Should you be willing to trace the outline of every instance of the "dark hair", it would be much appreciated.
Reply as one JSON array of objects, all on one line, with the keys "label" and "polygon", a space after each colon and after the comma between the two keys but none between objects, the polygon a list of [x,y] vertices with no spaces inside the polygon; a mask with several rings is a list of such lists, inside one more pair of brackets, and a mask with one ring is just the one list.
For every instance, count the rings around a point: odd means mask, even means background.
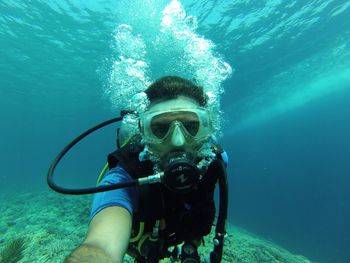
[{"label": "dark hair", "polygon": [[195,85],[192,81],[180,77],[174,76],[167,76],[161,78],[157,80],[148,87],[145,92],[147,96],[151,103],[164,100],[174,99],[181,95],[195,100],[201,106],[205,106],[208,100],[207,96],[204,92],[203,87]]}]

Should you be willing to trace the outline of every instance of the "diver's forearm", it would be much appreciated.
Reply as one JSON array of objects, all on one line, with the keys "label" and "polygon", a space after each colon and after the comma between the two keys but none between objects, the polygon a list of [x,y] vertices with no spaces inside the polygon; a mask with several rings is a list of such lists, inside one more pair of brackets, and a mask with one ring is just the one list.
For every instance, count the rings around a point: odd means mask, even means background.
[{"label": "diver's forearm", "polygon": [[105,251],[100,248],[91,245],[83,244],[76,249],[65,259],[64,263],[79,263],[83,262],[86,263],[115,263],[108,255]]}]

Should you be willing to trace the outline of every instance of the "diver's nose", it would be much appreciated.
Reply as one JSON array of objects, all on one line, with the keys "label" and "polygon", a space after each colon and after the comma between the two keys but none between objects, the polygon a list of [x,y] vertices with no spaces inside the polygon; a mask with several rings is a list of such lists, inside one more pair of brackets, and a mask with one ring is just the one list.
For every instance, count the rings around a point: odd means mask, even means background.
[{"label": "diver's nose", "polygon": [[181,129],[178,124],[175,124],[175,126],[172,135],[171,141],[173,146],[178,147],[180,147],[184,145],[186,141],[184,136],[181,130]]}]

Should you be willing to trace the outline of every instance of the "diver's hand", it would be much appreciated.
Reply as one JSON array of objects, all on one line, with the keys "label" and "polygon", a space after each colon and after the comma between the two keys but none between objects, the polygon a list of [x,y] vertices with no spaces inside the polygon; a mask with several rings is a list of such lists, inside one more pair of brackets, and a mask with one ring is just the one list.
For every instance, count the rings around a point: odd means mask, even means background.
[{"label": "diver's hand", "polygon": [[80,246],[69,255],[64,262],[65,263],[82,263],[80,262],[89,263],[97,263],[95,262],[104,263],[113,263],[113,262],[106,252],[102,249],[91,245],[85,244],[83,244]]}]

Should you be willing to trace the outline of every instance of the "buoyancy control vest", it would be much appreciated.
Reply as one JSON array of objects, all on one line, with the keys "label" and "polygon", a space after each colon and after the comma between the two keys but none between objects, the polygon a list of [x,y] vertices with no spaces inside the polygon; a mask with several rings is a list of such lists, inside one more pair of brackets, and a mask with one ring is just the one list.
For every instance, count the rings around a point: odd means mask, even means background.
[{"label": "buoyancy control vest", "polygon": [[[133,216],[133,228],[131,242],[129,247],[129,251],[135,257],[137,253],[141,253],[139,241],[145,235],[153,232],[156,225],[162,220],[164,229],[158,229],[158,237],[162,240],[161,245],[161,250],[165,253],[159,252],[158,258],[164,258],[168,248],[179,244],[185,241],[197,240],[209,234],[215,218],[215,211],[214,192],[218,177],[217,178],[218,161],[214,160],[210,165],[195,189],[188,193],[180,194],[174,192],[170,190],[162,184],[149,184],[138,187],[138,201]],[[140,162],[139,157],[142,147],[137,143],[130,143],[108,155],[108,163],[109,169],[119,165],[128,172],[133,179],[136,179],[153,174],[153,163],[149,160]],[[222,149],[218,146],[211,147],[218,159],[221,159]],[[142,225],[142,232],[140,236],[140,229]]]}]

